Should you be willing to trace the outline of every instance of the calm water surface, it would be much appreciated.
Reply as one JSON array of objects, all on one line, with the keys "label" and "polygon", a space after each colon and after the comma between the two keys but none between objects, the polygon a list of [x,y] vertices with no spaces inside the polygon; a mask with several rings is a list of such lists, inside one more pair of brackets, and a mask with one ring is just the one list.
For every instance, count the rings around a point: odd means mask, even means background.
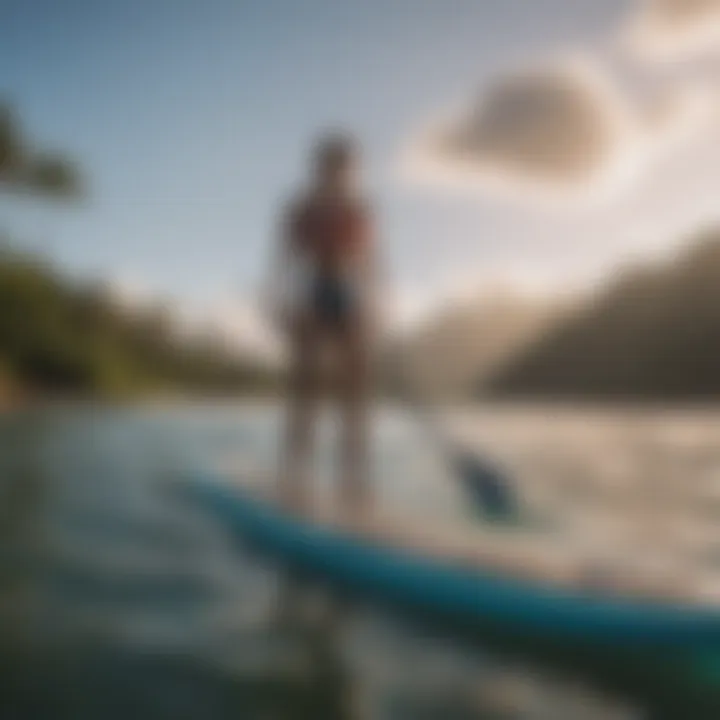
[{"label": "calm water surface", "polygon": [[[113,409],[88,406],[58,407],[0,416],[0,629],[3,718],[315,718],[455,719],[470,718],[607,720],[644,717],[639,699],[613,697],[532,662],[504,662],[479,648],[461,648],[452,639],[432,637],[403,619],[337,603],[321,593],[294,587],[284,575],[236,548],[227,530],[182,495],[177,480],[207,470],[268,472],[274,464],[280,414],[271,406],[229,405],[174,408]],[[713,413],[645,413],[499,408],[455,412],[448,418],[458,436],[493,452],[515,476],[524,500],[543,516],[557,519],[558,532],[606,553],[619,529],[644,527],[650,490],[657,508],[676,508],[673,533],[663,524],[668,554],[712,579],[720,557],[720,540],[715,529],[720,512],[720,416]],[[468,523],[469,511],[426,438],[402,415],[389,410],[378,414],[374,475],[381,504],[426,522]],[[319,493],[329,493],[331,425],[320,432]]]}]

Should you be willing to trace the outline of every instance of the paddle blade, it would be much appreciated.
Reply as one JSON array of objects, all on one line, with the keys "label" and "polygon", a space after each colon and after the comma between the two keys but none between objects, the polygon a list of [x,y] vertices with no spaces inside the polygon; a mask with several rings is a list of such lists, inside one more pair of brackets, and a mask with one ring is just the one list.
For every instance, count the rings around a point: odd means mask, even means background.
[{"label": "paddle blade", "polygon": [[510,519],[518,516],[519,506],[512,485],[504,473],[487,462],[468,452],[460,452],[454,458],[455,468],[474,507],[484,515],[497,519]]}]

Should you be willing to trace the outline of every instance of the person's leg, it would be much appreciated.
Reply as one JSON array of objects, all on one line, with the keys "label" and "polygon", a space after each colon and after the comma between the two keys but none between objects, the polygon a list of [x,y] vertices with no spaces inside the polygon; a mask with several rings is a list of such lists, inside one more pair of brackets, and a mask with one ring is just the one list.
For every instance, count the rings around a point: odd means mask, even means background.
[{"label": "person's leg", "polygon": [[292,508],[299,509],[307,507],[309,489],[314,426],[319,390],[319,333],[315,323],[310,319],[306,319],[299,323],[293,341],[289,388],[286,435],[280,478],[280,491],[282,501]]},{"label": "person's leg", "polygon": [[358,322],[344,330],[337,336],[338,387],[342,418],[339,477],[339,492],[343,509],[354,514],[361,514],[369,510],[371,502],[371,495],[368,474],[368,459],[369,346],[367,334]]}]

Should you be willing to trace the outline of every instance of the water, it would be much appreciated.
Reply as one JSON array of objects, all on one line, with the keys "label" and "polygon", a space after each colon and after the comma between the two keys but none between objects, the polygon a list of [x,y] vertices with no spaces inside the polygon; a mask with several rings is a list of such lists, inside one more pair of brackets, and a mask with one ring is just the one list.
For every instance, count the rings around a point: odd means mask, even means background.
[{"label": "water", "polygon": [[[0,663],[4,718],[379,718],[386,719],[469,718],[608,720],[643,717],[642,699],[613,697],[534,661],[503,661],[477,647],[460,647],[450,638],[430,637],[423,628],[401,619],[337,601],[311,589],[295,587],[286,576],[234,547],[227,530],[178,492],[177,479],[206,468],[269,470],[275,459],[279,415],[272,406],[233,405],[111,409],[87,405],[47,408],[0,417],[0,580]],[[686,563],[712,579],[720,557],[720,539],[714,528],[720,508],[720,446],[714,413],[642,413],[512,408],[455,412],[448,418],[457,435],[494,451],[516,478],[525,501],[539,516],[550,518],[561,542],[585,543],[588,549],[608,549],[607,523],[624,515],[636,520],[647,507],[649,483],[658,507],[674,507],[686,525],[665,544]],[[423,522],[469,523],[469,510],[426,439],[405,419],[389,410],[380,413],[375,432],[375,475],[381,504]],[[329,475],[331,432],[322,431],[319,477]],[[687,523],[700,530],[686,537]],[[332,492],[326,481],[318,491]]]}]

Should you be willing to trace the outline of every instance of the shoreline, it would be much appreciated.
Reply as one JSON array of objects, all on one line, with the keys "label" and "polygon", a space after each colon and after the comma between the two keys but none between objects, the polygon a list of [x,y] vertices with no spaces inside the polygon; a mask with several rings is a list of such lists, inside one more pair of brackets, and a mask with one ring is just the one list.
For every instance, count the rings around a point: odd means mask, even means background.
[{"label": "shoreline", "polygon": [[[720,398],[696,401],[637,400],[608,401],[595,398],[577,399],[539,398],[453,398],[441,399],[435,404],[438,412],[452,410],[460,413],[519,412],[585,413],[643,415],[661,416],[667,414],[713,415],[720,410]],[[285,402],[284,395],[279,392],[218,395],[214,394],[170,393],[151,393],[119,398],[85,395],[59,394],[40,394],[24,392],[0,395],[0,416],[33,410],[63,407],[80,407],[170,409],[181,409],[202,406],[228,407],[240,405],[263,408]],[[378,396],[375,404],[405,409],[406,403],[393,397]]]}]

